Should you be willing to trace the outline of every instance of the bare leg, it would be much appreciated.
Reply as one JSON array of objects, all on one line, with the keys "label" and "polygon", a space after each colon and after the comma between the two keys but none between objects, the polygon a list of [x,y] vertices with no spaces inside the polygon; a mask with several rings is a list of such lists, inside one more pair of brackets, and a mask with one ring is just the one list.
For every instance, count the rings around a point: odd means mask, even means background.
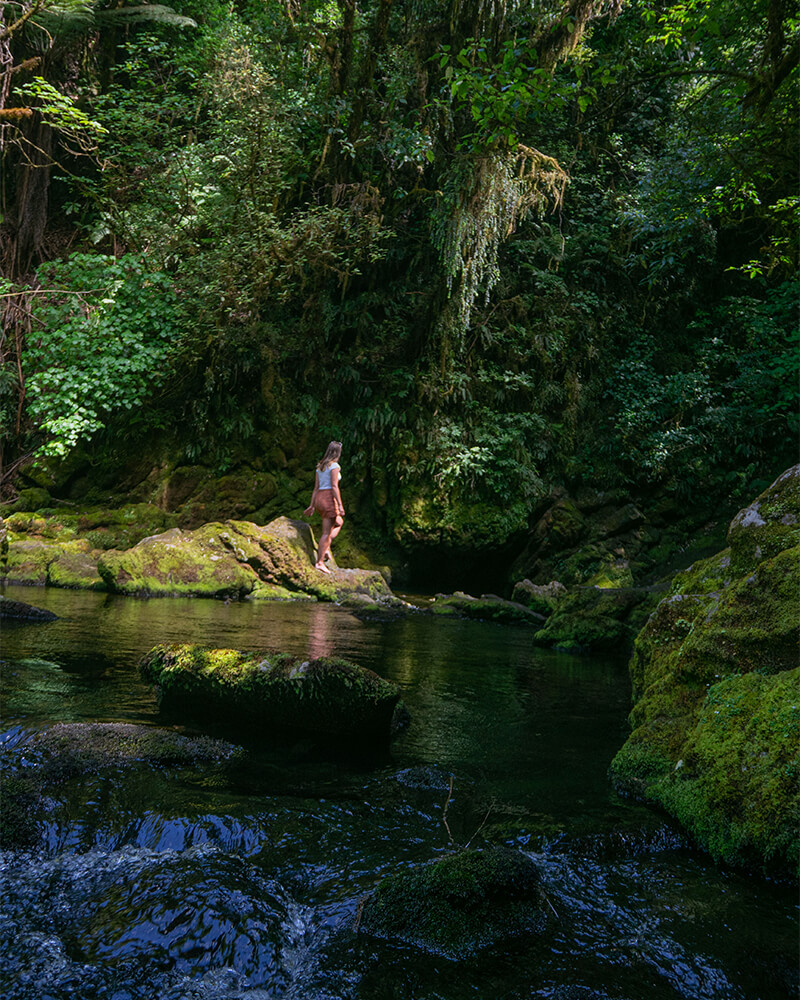
[{"label": "bare leg", "polygon": [[322,517],[322,533],[320,537],[317,562],[315,563],[315,567],[325,573],[331,573],[325,565],[326,554],[330,552],[331,536],[333,522],[331,518]]}]

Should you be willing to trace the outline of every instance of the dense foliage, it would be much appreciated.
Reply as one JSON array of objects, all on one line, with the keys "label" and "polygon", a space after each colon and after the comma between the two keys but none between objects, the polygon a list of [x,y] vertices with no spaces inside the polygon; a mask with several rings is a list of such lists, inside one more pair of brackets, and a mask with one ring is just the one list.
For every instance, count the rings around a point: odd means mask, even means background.
[{"label": "dense foliage", "polygon": [[5,315],[0,400],[6,464],[28,454],[64,454],[80,442],[98,458],[138,432],[130,412],[144,407],[172,460],[228,468],[262,453],[268,440],[297,455],[341,437],[381,521],[400,538],[493,546],[525,526],[537,498],[557,483],[739,496],[789,463],[797,430],[796,103],[798,22],[783,0],[635,2],[480,0],[250,0],[157,4],[23,0],[0,5],[0,124],[4,173],[2,241]]}]

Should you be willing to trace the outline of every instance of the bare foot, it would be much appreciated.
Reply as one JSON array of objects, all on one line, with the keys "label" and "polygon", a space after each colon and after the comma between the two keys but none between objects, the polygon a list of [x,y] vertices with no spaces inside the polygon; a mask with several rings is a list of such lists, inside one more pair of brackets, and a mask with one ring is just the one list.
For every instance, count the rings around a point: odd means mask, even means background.
[{"label": "bare foot", "polygon": [[324,562],[315,562],[315,568],[326,574],[330,575],[330,570],[325,566]]}]

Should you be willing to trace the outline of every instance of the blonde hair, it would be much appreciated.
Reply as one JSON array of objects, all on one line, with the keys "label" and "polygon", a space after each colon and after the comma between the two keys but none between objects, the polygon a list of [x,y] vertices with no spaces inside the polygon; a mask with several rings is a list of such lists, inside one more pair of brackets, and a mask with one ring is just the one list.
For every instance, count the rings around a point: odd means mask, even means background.
[{"label": "blonde hair", "polygon": [[336,461],[340,458],[342,450],[342,443],[337,441],[331,441],[329,444],[323,457],[317,464],[317,469],[320,471],[327,469],[329,465]]}]

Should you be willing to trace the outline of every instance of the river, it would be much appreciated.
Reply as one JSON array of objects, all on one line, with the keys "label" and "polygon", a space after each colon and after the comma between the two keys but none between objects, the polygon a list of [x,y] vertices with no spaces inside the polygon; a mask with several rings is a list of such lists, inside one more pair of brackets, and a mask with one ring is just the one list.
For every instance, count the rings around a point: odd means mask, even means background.
[{"label": "river", "polygon": [[[27,733],[60,722],[118,721],[163,726],[153,692],[138,678],[137,661],[154,643],[188,641],[219,647],[345,657],[400,685],[412,723],[387,751],[334,753],[306,739],[256,746],[241,767],[126,768],[64,778],[37,849],[0,851],[0,996],[13,1000],[239,1000],[467,1000],[674,1000],[769,1000],[797,996],[797,899],[794,890],[747,874],[718,869],[661,816],[617,797],[607,783],[606,767],[625,738],[631,686],[622,657],[578,657],[535,648],[525,628],[414,614],[399,620],[365,622],[336,605],[133,599],[65,590],[6,587],[6,596],[51,609],[59,621],[4,627],[2,639],[2,738],[7,774],[31,764],[21,748]],[[362,900],[383,876],[467,846],[498,844],[526,851],[540,867],[552,915],[542,939],[516,941],[459,963],[370,937],[357,927]]]}]

